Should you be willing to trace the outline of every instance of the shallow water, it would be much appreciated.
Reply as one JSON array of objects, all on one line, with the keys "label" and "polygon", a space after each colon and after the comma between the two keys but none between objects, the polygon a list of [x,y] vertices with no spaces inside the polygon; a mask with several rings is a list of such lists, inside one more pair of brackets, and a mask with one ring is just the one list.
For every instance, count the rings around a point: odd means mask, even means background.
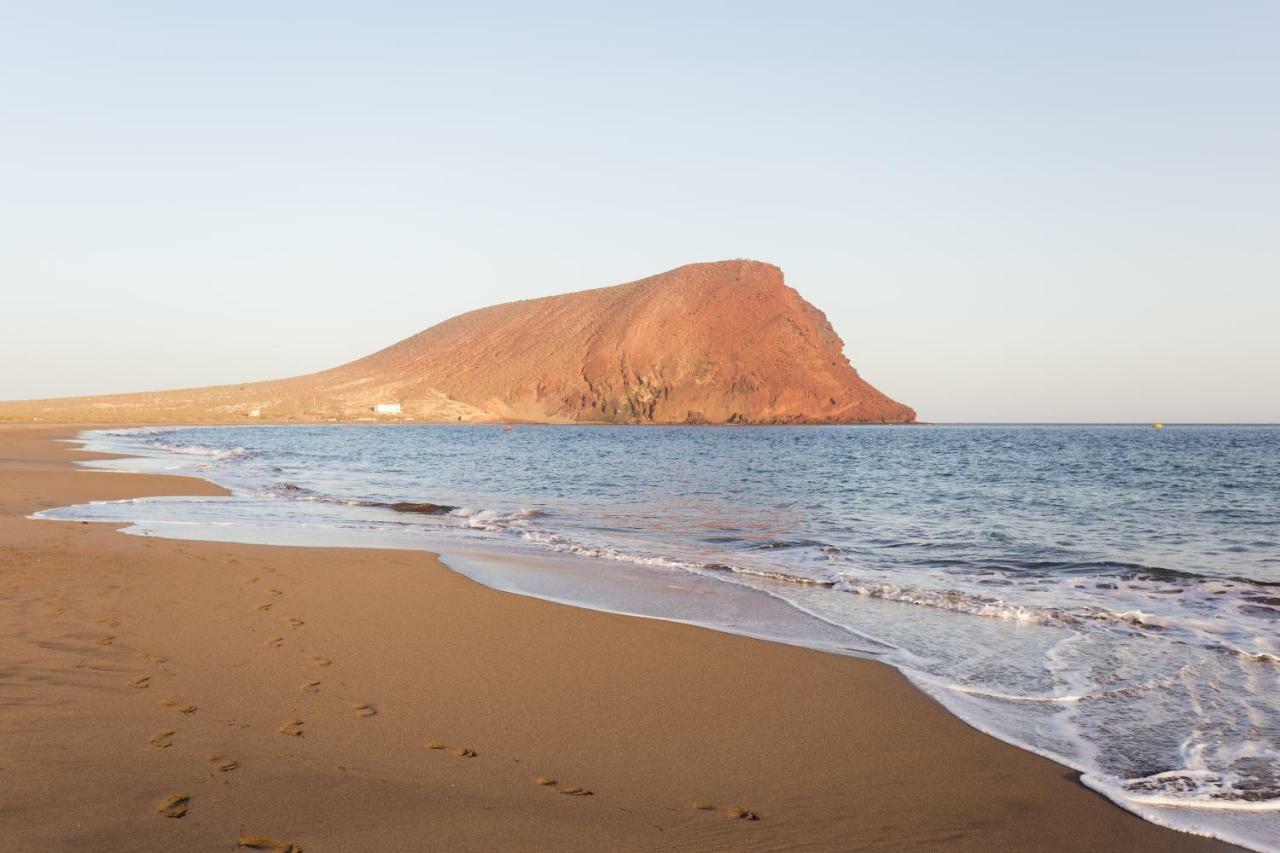
[{"label": "shallow water", "polygon": [[[143,534],[299,544],[416,547],[439,551],[457,569],[495,587],[599,608],[673,619],[889,661],[972,725],[1083,770],[1086,783],[1150,820],[1264,849],[1280,849],[1280,429],[1264,427],[1021,427],[1017,426],[760,428],[461,427],[408,426],[248,427],[101,431],[87,435],[90,448],[137,454],[139,458],[90,464],[123,470],[177,471],[206,477],[233,490],[233,498],[152,499],[58,509],[41,517],[130,521]],[[444,504],[396,512],[397,502]]]}]

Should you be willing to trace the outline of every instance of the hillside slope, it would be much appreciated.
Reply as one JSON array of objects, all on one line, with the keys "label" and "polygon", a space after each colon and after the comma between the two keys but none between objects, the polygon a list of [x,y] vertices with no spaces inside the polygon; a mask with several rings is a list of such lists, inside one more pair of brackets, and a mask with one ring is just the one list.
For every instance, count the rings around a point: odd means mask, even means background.
[{"label": "hillside slope", "polygon": [[364,358],[330,370],[284,380],[175,391],[0,404],[0,417],[108,421],[245,421],[253,412],[267,420],[349,420],[373,416],[377,404],[399,404],[401,417],[440,422],[485,421],[660,423],[898,423],[915,421],[915,412],[864,382],[843,354],[843,344],[824,315],[785,283],[778,267],[751,260],[689,265],[629,284],[499,305],[460,315]]}]

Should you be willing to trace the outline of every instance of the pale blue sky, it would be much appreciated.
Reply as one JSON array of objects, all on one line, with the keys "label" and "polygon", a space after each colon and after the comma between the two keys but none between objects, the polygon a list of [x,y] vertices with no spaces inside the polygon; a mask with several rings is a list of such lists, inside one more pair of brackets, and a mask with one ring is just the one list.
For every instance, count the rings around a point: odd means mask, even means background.
[{"label": "pale blue sky", "polygon": [[828,313],[862,375],[930,420],[1280,421],[1280,2],[981,2],[530,4],[323,3],[0,3],[0,398],[124,391],[269,378],[324,368],[371,351],[462,311],[498,302],[627,281],[689,262],[746,256],[778,263],[804,296]]}]

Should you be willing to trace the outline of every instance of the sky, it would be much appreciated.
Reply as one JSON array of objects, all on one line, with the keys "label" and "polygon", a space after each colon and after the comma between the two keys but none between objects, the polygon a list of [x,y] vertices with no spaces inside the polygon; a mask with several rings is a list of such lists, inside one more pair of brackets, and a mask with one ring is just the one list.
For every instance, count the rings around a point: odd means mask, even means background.
[{"label": "sky", "polygon": [[490,304],[625,282],[695,261],[747,257],[776,263],[804,297],[827,313],[862,376],[930,421],[1280,422],[1280,3],[1265,2],[698,2],[625,4],[360,2],[0,3],[0,399],[148,390],[282,377],[345,363],[458,313]]}]

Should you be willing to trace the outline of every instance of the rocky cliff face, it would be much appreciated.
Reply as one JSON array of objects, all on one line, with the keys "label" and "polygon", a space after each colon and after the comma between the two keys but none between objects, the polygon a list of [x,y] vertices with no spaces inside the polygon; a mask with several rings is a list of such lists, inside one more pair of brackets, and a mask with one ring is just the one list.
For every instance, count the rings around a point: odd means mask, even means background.
[{"label": "rocky cliff face", "polygon": [[[494,306],[455,317],[370,356],[332,370],[288,380],[185,391],[22,404],[31,414],[70,417],[73,409],[104,420],[242,420],[255,408],[263,419],[366,417],[378,403],[400,403],[401,415],[427,421],[494,421],[654,423],[901,423],[915,421],[915,411],[887,397],[860,378],[843,353],[843,344],[823,314],[785,284],[779,268],[751,260],[689,265],[630,284]],[[16,404],[3,404],[2,415]]]}]

